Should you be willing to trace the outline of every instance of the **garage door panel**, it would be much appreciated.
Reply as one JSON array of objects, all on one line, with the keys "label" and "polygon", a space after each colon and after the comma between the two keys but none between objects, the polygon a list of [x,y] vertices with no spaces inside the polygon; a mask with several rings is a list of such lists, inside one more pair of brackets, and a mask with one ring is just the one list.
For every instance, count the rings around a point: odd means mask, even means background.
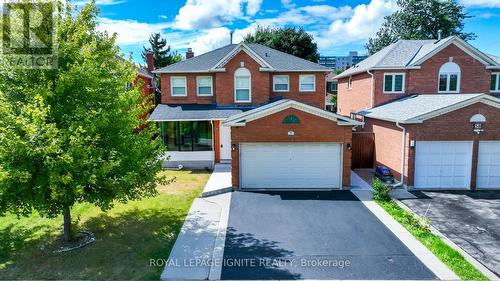
[{"label": "garage door panel", "polygon": [[480,141],[479,144],[478,156],[477,179],[477,188],[482,189],[496,189],[500,188],[500,141]]},{"label": "garage door panel", "polygon": [[240,166],[241,180],[241,188],[330,188],[340,188],[341,156],[341,144],[331,143],[245,143],[240,146],[241,160]]},{"label": "garage door panel", "polygon": [[472,155],[472,142],[450,141],[421,141],[417,143],[416,149],[415,172],[415,188],[437,188],[445,189],[466,188],[470,188],[470,179]]}]

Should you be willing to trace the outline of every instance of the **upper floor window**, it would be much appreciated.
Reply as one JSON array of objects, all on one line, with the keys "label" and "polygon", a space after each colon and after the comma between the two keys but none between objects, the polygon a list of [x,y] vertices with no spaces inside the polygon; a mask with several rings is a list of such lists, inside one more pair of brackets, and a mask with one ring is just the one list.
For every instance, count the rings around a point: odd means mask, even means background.
[{"label": "upper floor window", "polygon": [[240,68],[235,71],[235,77],[234,81],[235,85],[235,102],[250,102],[251,100],[251,74],[249,70],[245,68]]},{"label": "upper floor window", "polygon": [[438,92],[443,93],[458,93],[460,88],[460,81],[461,71],[459,66],[455,63],[451,62],[447,62],[440,67],[439,73]]},{"label": "upper floor window", "polygon": [[299,78],[299,91],[302,92],[314,92],[315,90],[315,75],[300,75]]},{"label": "upper floor window", "polygon": [[175,76],[171,77],[171,96],[185,96],[187,95],[186,84],[186,77],[182,76]]},{"label": "upper floor window", "polygon": [[383,92],[386,93],[404,93],[405,89],[405,74],[403,73],[387,73],[385,74],[384,75],[384,87]]},{"label": "upper floor window", "polygon": [[198,76],[197,79],[197,95],[200,96],[212,96],[213,94],[212,77],[210,76]]},{"label": "upper floor window", "polygon": [[348,89],[352,89],[353,83],[352,77],[350,75],[348,82]]},{"label": "upper floor window", "polygon": [[287,75],[277,75],[273,76],[273,91],[278,92],[288,92],[289,90],[289,76]]},{"label": "upper floor window", "polygon": [[500,93],[500,72],[496,73],[492,73],[491,76],[491,84],[490,88],[491,92]]},{"label": "upper floor window", "polygon": [[335,94],[338,92],[338,83],[336,82],[331,82],[331,92]]}]

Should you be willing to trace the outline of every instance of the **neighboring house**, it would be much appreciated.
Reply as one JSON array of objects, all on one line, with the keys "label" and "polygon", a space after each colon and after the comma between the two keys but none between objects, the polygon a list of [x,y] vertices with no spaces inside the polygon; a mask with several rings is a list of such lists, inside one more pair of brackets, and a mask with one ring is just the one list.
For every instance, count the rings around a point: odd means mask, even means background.
[{"label": "neighboring house", "polygon": [[358,51],[350,51],[348,55],[346,56],[320,56],[318,62],[319,64],[332,69],[335,71],[336,70],[343,70],[356,64],[367,58],[367,56],[365,55],[358,55]]},{"label": "neighboring house", "polygon": [[336,73],[332,72],[327,75],[326,80],[326,98],[325,102],[327,111],[336,112],[337,110],[336,105],[337,104],[331,101],[334,99],[336,99],[338,91],[338,82],[336,78],[335,80]]},{"label": "neighboring house", "polygon": [[[500,58],[485,54],[457,37],[449,37],[441,40],[401,40],[385,48],[336,77],[339,81],[338,92],[338,113],[345,116],[350,116],[366,122],[353,137],[353,163],[356,167],[360,157],[374,157],[375,164],[388,166],[398,178],[402,175],[406,186],[417,189],[500,189],[500,99],[494,96],[500,95]],[[366,142],[368,134],[372,134],[374,152],[364,153],[370,150]]]},{"label": "neighboring house", "polygon": [[322,66],[261,45],[260,44],[232,44],[154,71],[160,76],[162,88],[162,102],[150,116],[150,120],[160,123],[161,137],[168,149],[165,166],[181,166],[193,168],[212,168],[214,163],[231,162],[233,186],[245,189],[278,188],[311,188],[338,189],[350,185],[351,139],[352,127],[362,123],[325,110],[325,77],[331,70]]}]

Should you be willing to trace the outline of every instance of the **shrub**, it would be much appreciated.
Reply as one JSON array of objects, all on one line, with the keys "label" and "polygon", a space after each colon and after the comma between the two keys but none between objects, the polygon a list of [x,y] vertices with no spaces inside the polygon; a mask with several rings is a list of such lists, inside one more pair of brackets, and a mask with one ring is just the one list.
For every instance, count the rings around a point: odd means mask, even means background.
[{"label": "shrub", "polygon": [[389,192],[390,191],[390,187],[379,179],[378,178],[374,178],[372,182],[373,191],[373,195],[372,195],[374,200],[387,201],[391,200],[390,199]]}]

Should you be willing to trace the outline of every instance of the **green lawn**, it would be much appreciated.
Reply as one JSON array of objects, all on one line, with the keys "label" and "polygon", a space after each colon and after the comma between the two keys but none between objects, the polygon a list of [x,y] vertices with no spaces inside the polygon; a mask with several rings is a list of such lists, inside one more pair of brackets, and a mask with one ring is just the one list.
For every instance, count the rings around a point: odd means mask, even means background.
[{"label": "green lawn", "polygon": [[73,217],[78,219],[78,229],[88,229],[96,235],[96,242],[85,248],[63,254],[54,254],[43,248],[60,234],[62,226],[62,218],[50,219],[42,218],[35,214],[27,218],[18,218],[12,215],[0,218],[0,279],[128,279],[157,280],[160,276],[162,268],[149,266],[150,259],[167,257],[186,216],[193,199],[199,195],[209,176],[209,172],[173,171],[163,171],[167,175],[177,179],[174,183],[167,186],[159,186],[160,196],[116,205],[113,209],[105,213],[89,204],[82,204],[74,207],[72,211]]},{"label": "green lawn", "polygon": [[392,200],[386,201],[377,200],[375,201],[411,233],[435,255],[443,262],[463,280],[490,280],[473,266],[473,265],[466,261],[462,255],[442,241],[440,238],[432,233],[429,228],[423,225],[409,212],[400,207],[397,203]]}]

